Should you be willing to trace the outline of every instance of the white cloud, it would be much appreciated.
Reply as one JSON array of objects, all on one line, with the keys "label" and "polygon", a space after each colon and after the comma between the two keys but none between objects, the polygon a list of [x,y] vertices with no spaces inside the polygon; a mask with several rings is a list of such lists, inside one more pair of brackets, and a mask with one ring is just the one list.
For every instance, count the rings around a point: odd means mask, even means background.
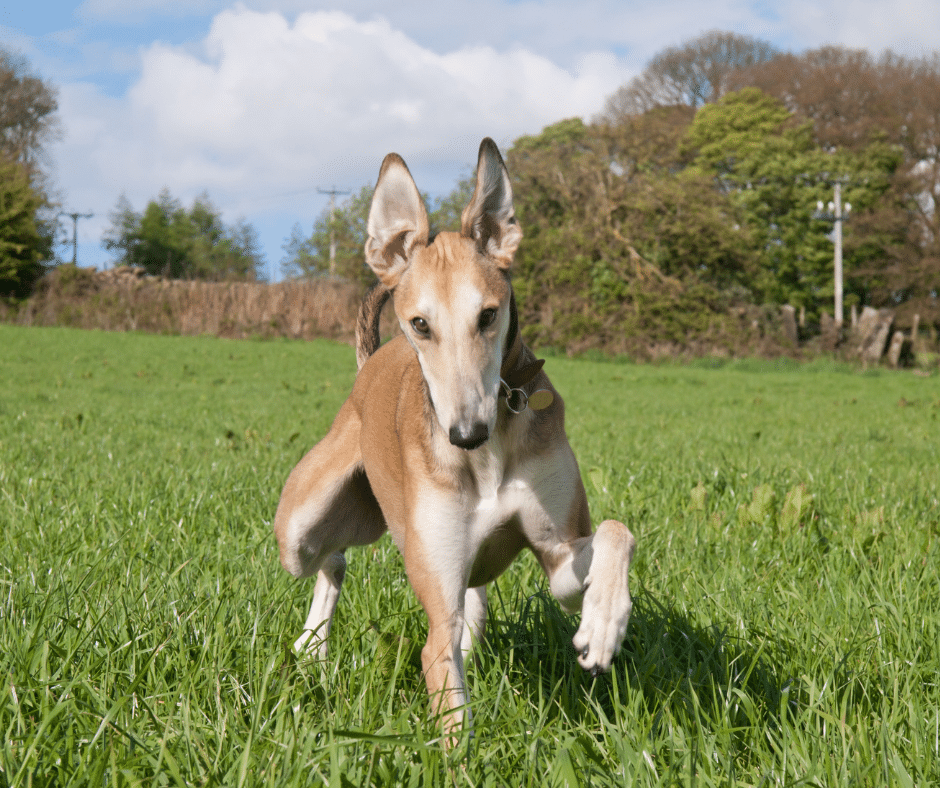
[{"label": "white cloud", "polygon": [[[61,61],[62,35],[43,49],[45,60],[23,47],[60,85],[63,142],[56,146],[56,175],[71,209],[97,212],[83,232],[100,236],[108,212],[123,190],[139,208],[165,185],[185,201],[205,189],[231,220],[243,216],[261,228],[269,257],[279,257],[279,246],[297,219],[309,224],[324,204],[316,187],[356,188],[374,180],[382,155],[393,149],[404,155],[423,190],[441,194],[470,169],[481,136],[492,136],[502,145],[564,117],[594,115],[606,98],[658,52],[715,27],[764,38],[796,51],[833,42],[879,51],[887,47],[912,55],[939,48],[940,6],[935,0],[857,0],[786,0],[769,6],[761,0],[716,0],[706,8],[697,0],[582,0],[453,0],[447,3],[420,0],[388,8],[393,21],[376,15],[376,0],[245,0],[249,4],[222,10],[231,0],[85,0],[77,16],[105,23],[72,30],[74,58]],[[124,39],[99,38],[94,31],[126,30]]]},{"label": "white cloud", "polygon": [[[600,109],[606,96],[630,76],[612,54],[599,52],[584,54],[576,68],[568,70],[519,46],[503,51],[481,45],[440,53],[424,48],[381,17],[362,22],[340,12],[301,13],[292,24],[278,12],[260,13],[240,7],[218,13],[207,36],[196,47],[154,43],[140,53],[141,74],[124,97],[106,98],[87,83],[62,86],[61,109],[65,138],[59,148],[59,178],[69,185],[69,203],[94,204],[104,227],[104,214],[124,191],[138,207],[165,186],[184,200],[205,189],[230,218],[287,210],[297,201],[285,195],[322,186],[356,188],[375,179],[383,154],[395,149],[407,159],[422,189],[445,192],[474,160],[480,139],[490,135],[503,145],[567,116],[589,116]],[[287,236],[292,220],[281,231]]]},{"label": "white cloud", "polygon": [[384,149],[391,141],[406,145],[414,152],[426,156],[456,137],[486,133],[505,139],[569,115],[588,115],[599,109],[605,96],[628,77],[612,55],[597,53],[586,57],[574,73],[520,47],[501,53],[489,47],[475,47],[439,54],[419,45],[381,18],[362,23],[341,12],[302,13],[291,26],[282,15],[237,9],[220,13],[214,20],[201,57],[180,48],[155,45],[144,55],[142,75],[129,96],[133,113],[150,119],[165,145],[209,151],[215,156],[247,156],[264,165],[290,162],[312,166],[326,157]]}]

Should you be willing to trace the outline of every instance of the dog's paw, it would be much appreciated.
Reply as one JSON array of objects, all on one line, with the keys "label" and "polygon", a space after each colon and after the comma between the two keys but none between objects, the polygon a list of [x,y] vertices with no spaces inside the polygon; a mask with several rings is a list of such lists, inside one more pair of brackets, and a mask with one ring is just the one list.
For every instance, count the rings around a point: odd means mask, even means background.
[{"label": "dog's paw", "polygon": [[326,658],[328,650],[326,639],[322,638],[315,632],[306,628],[293,644],[294,653],[299,657],[322,659]]},{"label": "dog's paw", "polygon": [[629,591],[628,575],[635,543],[632,535],[624,525],[615,521],[604,521],[598,528],[593,540],[590,570],[585,582],[585,589],[581,613],[581,624],[573,639],[579,664],[594,675],[609,670],[613,658],[620,650],[632,610],[632,602]]},{"label": "dog's paw", "polygon": [[624,638],[632,609],[632,602],[626,587],[615,597],[607,597],[600,593],[592,594],[590,585],[585,593],[581,624],[573,639],[573,644],[577,652],[577,659],[582,668],[591,671],[593,675],[608,671],[614,657],[619,651]]}]

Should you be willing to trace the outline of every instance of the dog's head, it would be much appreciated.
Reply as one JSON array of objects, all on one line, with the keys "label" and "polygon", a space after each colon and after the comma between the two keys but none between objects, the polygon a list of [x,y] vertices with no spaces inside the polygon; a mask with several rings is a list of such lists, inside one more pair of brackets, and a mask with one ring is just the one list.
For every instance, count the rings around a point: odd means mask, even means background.
[{"label": "dog's head", "polygon": [[402,158],[391,153],[383,161],[369,215],[365,259],[384,285],[393,291],[396,314],[403,332],[416,352],[437,418],[452,444],[470,450],[484,444],[495,427],[501,368],[510,321],[510,297],[509,269],[522,235],[514,214],[510,179],[497,147],[488,137],[480,145],[475,192],[462,214],[460,232],[442,232],[429,244],[429,224],[422,198]]}]

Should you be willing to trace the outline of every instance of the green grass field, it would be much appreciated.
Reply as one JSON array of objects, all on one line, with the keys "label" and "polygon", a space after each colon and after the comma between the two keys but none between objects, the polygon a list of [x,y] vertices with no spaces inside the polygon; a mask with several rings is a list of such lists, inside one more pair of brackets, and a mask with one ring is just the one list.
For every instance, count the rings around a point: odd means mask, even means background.
[{"label": "green grass field", "polygon": [[389,539],[351,553],[327,662],[298,661],[289,650],[306,614],[313,583],[296,581],[280,569],[271,524],[281,486],[293,464],[325,432],[354,379],[353,349],[325,342],[250,342],[0,326],[0,786],[576,785],[925,786],[940,782],[940,378],[874,371],[865,374],[840,365],[755,362],[689,366],[642,366],[549,358],[546,369],[568,404],[568,431],[588,489],[593,519],[622,518],[639,540],[632,576],[634,615],[613,672],[593,680],[578,669],[569,642],[577,623],[559,610],[531,556],[522,556],[492,588],[487,640],[469,674],[476,734],[455,753],[442,750],[418,665],[427,625]]}]

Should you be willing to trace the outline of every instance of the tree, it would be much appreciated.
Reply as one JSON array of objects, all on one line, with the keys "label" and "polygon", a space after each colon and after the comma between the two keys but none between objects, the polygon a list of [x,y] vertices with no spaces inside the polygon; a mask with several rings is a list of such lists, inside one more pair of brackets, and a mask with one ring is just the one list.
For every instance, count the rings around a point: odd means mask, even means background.
[{"label": "tree", "polygon": [[16,161],[33,168],[42,158],[45,144],[58,132],[56,91],[52,86],[30,72],[26,60],[0,48],[0,155],[9,160]]},{"label": "tree", "polygon": [[[940,258],[940,216],[933,208],[935,195],[940,193],[940,167],[937,163],[940,138],[940,60],[936,54],[929,58],[909,59],[888,52],[877,58],[864,51],[830,45],[796,55],[788,54],[735,72],[730,79],[734,87],[755,86],[784,103],[793,116],[810,124],[815,147],[834,155],[850,154],[894,162],[889,168],[891,175],[878,200],[851,221],[852,234],[846,238],[846,254],[858,264],[853,278],[847,280],[862,303],[898,308],[940,320],[940,304],[935,294],[940,283],[940,274],[935,261]],[[861,180],[863,186],[872,182],[867,174]],[[884,167],[874,168],[884,175]],[[887,156],[875,152],[881,148]]]},{"label": "tree", "polygon": [[677,47],[670,47],[657,54],[640,74],[608,98],[602,118],[605,122],[617,122],[628,116],[640,115],[655,107],[681,105],[696,108],[710,102],[715,102],[729,90],[729,77],[737,70],[774,59],[780,53],[770,42],[730,32],[712,30]]},{"label": "tree", "polygon": [[22,297],[28,294],[35,282],[44,273],[44,262],[52,260],[56,225],[53,205],[47,194],[44,175],[40,167],[45,145],[57,130],[55,89],[30,72],[26,61],[0,48],[0,295]]},{"label": "tree", "polygon": [[[814,145],[812,123],[798,120],[783,104],[753,87],[732,93],[698,111],[685,143],[693,162],[690,170],[711,174],[718,189],[729,196],[747,227],[754,246],[750,252],[758,263],[749,287],[759,302],[786,303],[805,307],[812,315],[827,307],[832,301],[832,249],[821,226],[813,218],[813,206],[830,195],[830,177],[848,178],[845,195],[857,214],[875,211],[900,161],[899,151],[876,141],[858,151],[843,150],[828,152]],[[856,245],[856,256],[846,258],[847,279],[871,255],[879,254],[877,248]]]},{"label": "tree", "polygon": [[331,223],[329,208],[324,209],[314,222],[313,231],[306,237],[300,224],[294,226],[290,237],[283,247],[285,254],[281,264],[283,272],[290,277],[308,278],[327,275],[330,270],[330,258],[331,238],[335,244],[335,271],[338,276],[354,281],[370,284],[374,276],[366,265],[363,251],[367,235],[367,225],[373,190],[372,186],[363,186],[359,191],[335,206]]},{"label": "tree", "polygon": [[[312,233],[307,237],[299,224],[294,226],[289,238],[283,246],[286,255],[282,260],[282,270],[286,276],[308,278],[328,275],[330,268],[331,237],[335,245],[335,271],[337,276],[366,285],[374,282],[374,275],[365,262],[364,251],[367,234],[368,217],[374,190],[372,186],[363,186],[358,192],[334,207],[332,223],[329,208],[324,209],[315,221]],[[451,193],[435,201],[433,209],[429,210],[429,219],[432,235],[444,230],[459,230],[461,213],[471,199],[475,183],[475,175],[461,180]],[[428,197],[424,195],[425,203],[429,202]]]},{"label": "tree", "polygon": [[27,296],[44,271],[43,261],[51,257],[52,235],[40,225],[39,213],[46,199],[33,186],[27,170],[23,164],[8,161],[0,163],[0,296],[19,298]]},{"label": "tree", "polygon": [[936,204],[940,189],[940,55],[911,59],[888,52],[876,58],[864,51],[828,46],[795,55],[788,54],[734,73],[732,81],[736,86],[754,85],[783,102],[796,118],[810,122],[815,145],[828,152],[847,151],[862,154],[872,146],[886,148],[895,162],[888,186],[876,205],[850,222],[856,236],[847,238],[847,251],[860,257],[854,283],[864,303],[898,308],[902,315],[916,312],[940,325],[940,213]]},{"label": "tree", "polygon": [[125,196],[121,197],[111,215],[111,226],[102,238],[102,245],[109,251],[116,253],[119,264],[141,267],[151,274],[174,278],[219,280],[260,278],[263,263],[256,232],[251,225],[241,220],[230,227],[223,223],[220,212],[214,207],[206,194],[196,197],[189,211],[164,188],[156,199],[149,202],[143,213],[136,213]]},{"label": "tree", "polygon": [[285,255],[281,263],[283,273],[288,277],[311,278],[329,275],[331,267],[330,250],[336,251],[332,266],[336,276],[365,284],[372,281],[373,277],[365,262],[363,251],[367,235],[367,225],[373,190],[372,186],[362,186],[359,191],[333,208],[332,218],[330,208],[325,208],[315,221],[310,235],[305,235],[300,223],[294,225],[290,237],[283,246]]},{"label": "tree", "polygon": [[442,231],[459,231],[461,227],[462,212],[471,201],[476,183],[476,175],[474,173],[459,180],[454,189],[447,195],[436,199],[429,213],[429,223],[432,236]]},{"label": "tree", "polygon": [[782,54],[770,60],[737,70],[728,79],[732,91],[753,86],[782,102],[799,120],[811,120],[815,143],[823,149],[862,148],[875,137],[884,137],[889,143],[901,145],[912,159],[917,160],[936,151],[940,121],[936,114],[940,106],[940,57],[909,59],[887,52],[878,59],[866,51],[837,46],[825,46],[798,54]]},{"label": "tree", "polygon": [[[678,145],[690,113],[673,109],[658,109],[643,121],[634,117],[628,125],[587,125],[575,118],[546,128],[541,134],[520,138],[508,152],[507,162],[513,181],[516,213],[524,234],[513,268],[514,287],[530,340],[576,348],[589,334],[596,343],[625,350],[646,342],[684,343],[687,337],[706,330],[712,321],[721,322],[728,290],[745,277],[747,244],[727,198],[715,189],[710,176],[682,172]],[[641,128],[651,132],[647,137],[636,134]]]}]

